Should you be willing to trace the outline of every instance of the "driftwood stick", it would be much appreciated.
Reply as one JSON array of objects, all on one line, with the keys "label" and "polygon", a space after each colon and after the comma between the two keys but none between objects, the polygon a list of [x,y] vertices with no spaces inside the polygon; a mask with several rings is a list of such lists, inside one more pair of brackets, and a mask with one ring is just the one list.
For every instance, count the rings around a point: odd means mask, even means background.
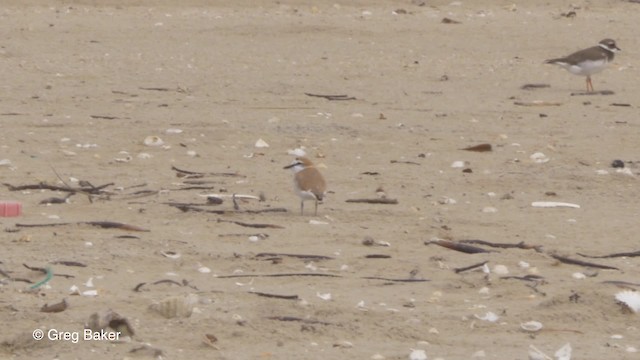
[{"label": "driftwood stick", "polygon": [[424,244],[427,245],[434,244],[453,250],[469,254],[481,253],[485,253],[494,252],[488,250],[473,246],[451,241],[443,240],[434,240],[430,241],[425,241]]},{"label": "driftwood stick", "polygon": [[348,95],[325,95],[319,94],[307,93],[305,92],[304,94],[311,97],[317,97],[324,98],[331,101],[332,100],[356,100],[356,98]]},{"label": "driftwood stick", "polygon": [[174,166],[171,166],[172,170],[176,171],[178,174],[183,176],[188,175],[203,176],[210,175],[215,176],[236,177],[246,177],[246,176],[235,173],[212,173],[198,172],[180,169]]},{"label": "driftwood stick", "polygon": [[362,279],[373,280],[380,280],[394,282],[426,282],[431,281],[428,279],[419,279],[409,278],[405,279],[399,278],[394,278],[374,277],[362,277]]},{"label": "driftwood stick", "polygon": [[270,316],[272,317],[267,317],[267,319],[288,322],[300,322],[308,324],[334,325],[332,323],[320,321],[318,320],[305,319],[297,317],[287,316]]},{"label": "driftwood stick", "polygon": [[292,300],[296,300],[300,299],[298,295],[282,295],[265,293],[261,292],[251,291],[249,293],[264,297],[281,299]]},{"label": "driftwood stick", "polygon": [[611,266],[598,264],[589,262],[587,262],[558,255],[554,254],[549,254],[551,257],[563,263],[582,266],[589,267],[604,269],[615,270],[620,270],[619,268]]},{"label": "driftwood stick", "polygon": [[459,268],[455,268],[454,271],[455,273],[459,273],[474,269],[481,267],[488,263],[488,261],[485,261],[478,263],[463,267]]},{"label": "driftwood stick", "polygon": [[144,229],[140,227],[133,225],[125,224],[117,222],[105,221],[90,221],[88,222],[64,223],[31,224],[24,224],[18,223],[14,226],[19,227],[50,227],[71,225],[73,224],[80,225],[84,224],[88,225],[95,226],[107,229],[113,228],[130,231],[148,232],[151,230]]},{"label": "driftwood stick", "polygon": [[470,244],[474,244],[483,245],[496,248],[502,248],[506,249],[510,248],[529,249],[533,249],[537,250],[541,249],[541,246],[531,245],[525,244],[524,242],[516,243],[495,243],[483,240],[470,239],[468,240],[459,240],[460,243]]},{"label": "driftwood stick", "polygon": [[219,219],[216,221],[220,222],[224,222],[231,223],[241,226],[245,227],[258,228],[267,228],[280,229],[284,229],[284,227],[279,225],[269,224],[249,223],[242,222],[238,221],[226,220]]},{"label": "driftwood stick", "polygon": [[278,253],[277,253],[259,253],[255,255],[256,258],[261,257],[288,257],[305,259],[322,260],[331,260],[335,258],[321,255],[303,254]]},{"label": "driftwood stick", "polygon": [[346,202],[351,203],[360,203],[379,204],[398,204],[398,200],[396,199],[382,198],[373,198],[369,199],[347,199]]},{"label": "driftwood stick", "polygon": [[277,273],[275,274],[247,274],[227,275],[217,276],[217,278],[236,278],[259,277],[297,277],[302,276],[302,277],[306,276],[311,277],[330,277],[339,278],[342,276],[330,274],[316,273]]},{"label": "driftwood stick", "polygon": [[579,253],[577,253],[577,255],[588,258],[605,258],[626,257],[636,257],[640,256],[640,251],[637,251],[633,252],[615,253],[611,254],[598,256],[591,256]]}]

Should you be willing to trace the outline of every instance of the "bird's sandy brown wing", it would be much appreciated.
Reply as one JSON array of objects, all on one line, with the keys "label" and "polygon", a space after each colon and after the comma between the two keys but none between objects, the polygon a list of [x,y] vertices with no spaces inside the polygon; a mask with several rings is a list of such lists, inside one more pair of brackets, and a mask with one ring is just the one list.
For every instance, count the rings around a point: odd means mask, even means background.
[{"label": "bird's sandy brown wing", "polygon": [[[567,56],[562,58],[551,59],[546,61],[548,63],[557,63],[559,62],[571,64],[576,64],[580,62],[580,61],[589,60],[595,61],[605,59],[608,57],[606,52],[604,52],[602,48],[598,46],[595,46],[590,48],[578,51]],[[612,56],[608,59],[610,60],[614,57]]]},{"label": "bird's sandy brown wing", "polygon": [[312,167],[303,170],[296,174],[296,179],[297,179],[300,190],[305,191],[309,191],[313,193],[320,201],[326,191],[326,183],[323,177],[319,171],[316,168]]}]

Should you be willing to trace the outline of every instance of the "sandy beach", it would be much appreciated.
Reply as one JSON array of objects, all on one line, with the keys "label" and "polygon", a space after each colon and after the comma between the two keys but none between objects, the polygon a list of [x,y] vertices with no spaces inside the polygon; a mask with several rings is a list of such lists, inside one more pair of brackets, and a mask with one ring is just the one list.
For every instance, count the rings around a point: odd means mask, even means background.
[{"label": "sandy beach", "polygon": [[[0,6],[4,35],[0,43],[2,82],[0,93],[0,200],[21,202],[22,216],[0,218],[0,323],[0,359],[426,359],[530,359],[534,348],[554,360],[556,351],[570,343],[573,359],[636,359],[640,350],[639,316],[615,298],[617,293],[640,289],[639,196],[638,111],[640,42],[636,34],[639,4],[626,1],[265,1],[9,1]],[[585,95],[585,79],[543,61],[592,46],[605,38],[613,38],[622,50],[605,71],[592,77],[596,94]],[[310,201],[303,216],[288,169],[296,151],[304,151],[326,177],[329,192],[314,217]],[[85,328],[91,328],[106,337],[84,339]],[[522,325],[538,321],[543,328],[525,331]],[[557,207],[532,206],[538,202],[566,203]],[[621,160],[625,168],[612,168],[613,160]],[[463,150],[480,144],[483,151]]]}]

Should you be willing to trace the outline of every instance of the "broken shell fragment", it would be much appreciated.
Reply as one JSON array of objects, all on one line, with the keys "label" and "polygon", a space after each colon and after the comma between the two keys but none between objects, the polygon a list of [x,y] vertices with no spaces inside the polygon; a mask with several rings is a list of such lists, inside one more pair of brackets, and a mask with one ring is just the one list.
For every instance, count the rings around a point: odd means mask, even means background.
[{"label": "broken shell fragment", "polygon": [[411,353],[409,355],[409,359],[412,360],[427,360],[428,358],[425,351],[420,349],[412,349]]},{"label": "broken shell fragment", "polygon": [[269,147],[269,144],[261,138],[256,141],[255,146],[257,148],[265,148]]},{"label": "broken shell fragment", "polygon": [[623,304],[635,313],[640,312],[640,292],[628,290],[619,292],[615,295],[615,299],[619,302]]},{"label": "broken shell fragment", "polygon": [[545,155],[546,154],[540,152],[536,152],[530,156],[530,159],[535,163],[545,163],[549,161],[551,159]]},{"label": "broken shell fragment", "polygon": [[167,319],[179,317],[185,318],[190,317],[193,312],[194,306],[198,301],[198,296],[195,294],[189,294],[187,295],[170,297],[150,305],[150,309],[156,311]]},{"label": "broken shell fragment", "polygon": [[565,207],[576,208],[580,208],[580,205],[571,203],[562,202],[540,201],[530,203],[532,207],[548,208],[557,207]]},{"label": "broken shell fragment", "polygon": [[543,326],[542,323],[535,321],[527,321],[529,322],[521,323],[520,326],[522,330],[529,332],[536,332],[542,329]]},{"label": "broken shell fragment", "polygon": [[164,141],[160,138],[157,136],[147,136],[143,142],[145,144],[143,145],[156,147],[164,145]]}]

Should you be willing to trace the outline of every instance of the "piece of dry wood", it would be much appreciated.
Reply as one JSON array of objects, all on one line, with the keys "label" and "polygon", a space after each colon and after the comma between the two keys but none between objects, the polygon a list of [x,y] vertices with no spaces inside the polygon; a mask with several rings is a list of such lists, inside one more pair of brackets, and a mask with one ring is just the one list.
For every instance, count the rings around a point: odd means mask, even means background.
[{"label": "piece of dry wood", "polygon": [[301,322],[307,324],[333,325],[332,323],[309,319],[305,319],[297,317],[289,316],[269,316],[271,317],[267,317],[267,319],[287,322]]},{"label": "piece of dry wood", "polygon": [[285,227],[278,225],[272,224],[250,223],[243,222],[239,221],[227,220],[218,219],[217,222],[223,222],[232,223],[241,226],[245,227],[258,228],[265,228],[280,229],[284,229]]},{"label": "piece of dry wood", "polygon": [[36,190],[44,190],[59,191],[76,193],[76,192],[96,195],[99,194],[104,194],[107,192],[103,191],[106,187],[114,185],[114,183],[110,183],[95,187],[95,186],[78,187],[60,186],[47,184],[43,182],[42,183],[36,184],[20,185],[16,186],[6,183],[2,183],[11,191]]},{"label": "piece of dry wood", "polygon": [[324,98],[331,101],[336,100],[340,101],[351,100],[356,100],[356,98],[348,95],[327,95],[308,93],[303,93],[306,95],[312,97],[317,97]]},{"label": "piece of dry wood", "polygon": [[95,226],[107,229],[112,229],[112,228],[129,231],[147,232],[151,231],[134,225],[131,225],[117,222],[107,221],[89,221],[87,222],[65,223],[55,223],[33,224],[22,224],[18,223],[14,226],[19,227],[50,227],[72,225],[88,225]]},{"label": "piece of dry wood", "polygon": [[616,94],[612,91],[610,90],[603,90],[601,91],[579,92],[577,92],[571,93],[571,96],[585,96],[604,95],[612,95]]},{"label": "piece of dry wood", "polygon": [[249,291],[250,294],[254,294],[263,297],[273,298],[291,300],[298,300],[300,296],[296,295],[283,295],[266,293],[254,291]]},{"label": "piece of dry wood", "polygon": [[265,252],[263,253],[259,253],[255,255],[256,258],[261,257],[288,257],[304,259],[321,260],[331,260],[335,258],[327,256],[322,255],[304,254],[279,253],[269,253]]},{"label": "piece of dry wood", "polygon": [[[38,267],[33,267],[23,263],[22,265],[26,268],[32,271],[37,271],[42,273],[46,275],[47,273],[48,275],[48,271],[46,268]],[[53,274],[53,276],[57,276],[67,278],[75,278],[75,276],[73,275],[63,274],[59,274],[55,273],[57,274]]]},{"label": "piece of dry wood", "polygon": [[488,261],[484,261],[479,263],[478,263],[463,267],[453,269],[455,273],[460,273],[466,271],[467,271],[481,267],[488,263]]},{"label": "piece of dry wood", "polygon": [[217,276],[217,278],[237,278],[258,277],[329,277],[340,278],[343,276],[331,274],[315,273],[277,273],[275,274],[245,274],[227,275]]},{"label": "piece of dry wood", "polygon": [[360,203],[379,204],[398,204],[398,200],[396,199],[384,198],[371,198],[367,199],[347,199],[346,202],[351,203]]},{"label": "piece of dry wood", "polygon": [[631,252],[615,253],[606,255],[596,256],[591,256],[580,253],[577,253],[577,255],[588,258],[605,258],[626,257],[636,257],[640,256],[640,251],[634,251],[636,252]]},{"label": "piece of dry wood", "polygon": [[246,177],[246,176],[238,174],[239,173],[220,173],[202,172],[198,172],[181,169],[178,168],[172,165],[171,169],[177,172],[179,176],[193,175],[196,176],[213,176],[234,177],[242,177],[242,178]]},{"label": "piece of dry wood", "polygon": [[487,143],[482,143],[484,144],[480,144],[472,146],[471,146],[461,149],[461,150],[477,152],[491,152],[492,150],[492,145]]},{"label": "piece of dry wood", "polygon": [[619,268],[611,266],[599,264],[573,259],[555,254],[549,254],[551,257],[563,263],[588,267],[613,270],[620,270]]},{"label": "piece of dry wood", "polygon": [[510,248],[529,249],[533,249],[539,252],[542,251],[542,246],[530,245],[523,243],[525,242],[513,243],[495,243],[483,240],[471,239],[466,239],[462,240],[459,240],[459,242],[469,244],[474,244],[483,245],[496,248],[501,248],[506,249]]},{"label": "piece of dry wood", "polygon": [[400,278],[394,278],[376,277],[372,276],[370,277],[362,277],[362,279],[373,280],[378,280],[394,282],[426,282],[431,281],[428,279],[424,279],[406,278],[408,279]]},{"label": "piece of dry wood", "polygon": [[427,245],[434,244],[453,250],[469,254],[484,253],[495,252],[489,250],[465,244],[451,241],[443,240],[432,240],[430,241],[425,241],[424,244]]}]

